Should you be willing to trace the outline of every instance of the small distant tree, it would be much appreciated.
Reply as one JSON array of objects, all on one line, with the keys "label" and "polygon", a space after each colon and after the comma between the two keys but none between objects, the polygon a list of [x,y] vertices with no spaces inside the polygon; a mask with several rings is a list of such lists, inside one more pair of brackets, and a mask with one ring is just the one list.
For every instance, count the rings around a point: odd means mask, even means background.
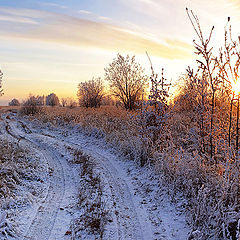
[{"label": "small distant tree", "polygon": [[66,105],[70,108],[73,108],[77,107],[78,103],[77,105],[77,100],[76,102],[73,98],[69,98],[68,104]]},{"label": "small distant tree", "polygon": [[16,99],[15,98],[11,100],[8,105],[11,106],[20,106],[20,102]]},{"label": "small distant tree", "polygon": [[51,106],[55,106],[59,105],[59,100],[57,96],[55,95],[57,94],[52,93],[50,94],[46,97],[46,105]]},{"label": "small distant tree", "polygon": [[1,70],[0,71],[0,96],[4,95],[3,94],[2,84],[2,80],[3,74]]},{"label": "small distant tree", "polygon": [[37,96],[37,98],[38,104],[42,106],[45,105],[45,96],[44,95],[42,96]]},{"label": "small distant tree", "polygon": [[61,98],[61,103],[62,107],[68,106],[67,105],[67,98]]},{"label": "small distant tree", "polygon": [[112,63],[105,69],[105,74],[106,80],[108,80],[110,84],[110,88],[115,96],[123,103],[126,110],[132,110],[137,107],[137,103],[141,98],[143,94],[146,83],[148,78],[144,75],[144,71],[142,67],[135,61],[135,56],[131,57],[128,55],[124,57],[118,53],[116,60],[115,58]]},{"label": "small distant tree", "polygon": [[102,99],[104,95],[104,86],[102,81],[101,78],[97,78],[95,79],[93,78],[92,80],[84,82],[79,83],[78,88],[77,96],[78,96],[80,106],[89,107],[99,107],[101,104]]}]

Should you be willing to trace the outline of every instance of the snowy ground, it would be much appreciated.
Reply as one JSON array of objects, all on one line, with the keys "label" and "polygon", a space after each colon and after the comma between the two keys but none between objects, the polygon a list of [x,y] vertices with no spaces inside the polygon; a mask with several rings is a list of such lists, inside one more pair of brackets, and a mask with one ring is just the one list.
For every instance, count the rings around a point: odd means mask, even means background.
[{"label": "snowy ground", "polygon": [[80,179],[78,174],[79,166],[70,162],[73,158],[72,153],[72,149],[80,150],[92,158],[96,166],[94,169],[100,174],[102,182],[104,186],[104,198],[106,203],[106,207],[110,212],[111,220],[107,224],[103,239],[129,239],[138,240],[163,239],[182,240],[187,239],[190,231],[186,223],[184,214],[170,202],[158,176],[154,174],[150,169],[137,167],[135,163],[127,161],[105,143],[103,139],[99,139],[87,136],[82,133],[80,128],[54,128],[50,126],[42,125],[36,122],[31,123],[26,120],[20,119],[13,113],[8,113],[2,116],[6,131],[2,134],[13,138],[23,145],[25,144],[35,152],[46,166],[46,173],[44,186],[45,190],[38,203],[23,209],[16,218],[21,234],[21,239],[34,239],[38,240],[51,239],[49,240],[71,239],[71,223],[79,214],[76,207],[78,188]]}]

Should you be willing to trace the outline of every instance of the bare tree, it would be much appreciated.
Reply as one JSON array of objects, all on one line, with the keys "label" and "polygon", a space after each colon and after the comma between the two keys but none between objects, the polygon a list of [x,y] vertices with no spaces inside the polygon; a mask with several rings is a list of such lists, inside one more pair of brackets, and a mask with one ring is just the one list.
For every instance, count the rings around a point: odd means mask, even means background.
[{"label": "bare tree", "polygon": [[51,106],[55,106],[59,105],[59,100],[57,96],[55,95],[57,94],[52,93],[50,94],[46,97],[46,105]]},{"label": "bare tree", "polygon": [[61,98],[61,103],[62,107],[65,107],[67,104],[67,98]]},{"label": "bare tree", "polygon": [[231,146],[231,142],[232,136],[231,136],[233,121],[234,102],[237,101],[237,108],[236,131],[236,153],[238,153],[239,131],[239,89],[235,89],[239,80],[240,54],[240,46],[238,42],[233,40],[232,37],[231,30],[230,17],[228,17],[228,21],[225,27],[224,47],[220,49],[219,58],[216,59],[216,63],[218,67],[219,71],[219,77],[222,79],[224,88],[229,98],[230,105],[229,114],[228,140],[229,146]]},{"label": "bare tree", "polygon": [[110,88],[115,96],[123,103],[126,110],[132,110],[136,108],[136,104],[138,100],[140,100],[143,94],[146,83],[148,78],[144,75],[144,71],[140,65],[135,60],[135,56],[131,57],[128,55],[124,57],[118,53],[116,60],[115,58],[112,63],[105,69],[105,74],[106,80],[108,80],[110,84]]},{"label": "bare tree", "polygon": [[74,108],[77,107],[78,103],[77,105],[77,100],[76,102],[74,98],[68,98],[67,106],[70,108]]},{"label": "bare tree", "polygon": [[95,78],[97,79],[92,78],[94,79],[88,81],[79,83],[78,88],[77,97],[78,95],[79,103],[80,105],[88,108],[89,107],[98,107],[101,105],[101,101],[104,94],[104,86],[102,81],[101,78]]},{"label": "bare tree", "polygon": [[11,106],[20,106],[20,102],[16,99],[15,98],[11,100],[8,105]]},{"label": "bare tree", "polygon": [[188,16],[195,31],[199,40],[198,44],[194,39],[194,46],[196,50],[195,54],[196,53],[199,56],[203,58],[201,59],[197,59],[197,63],[199,64],[199,71],[201,71],[204,77],[205,76],[208,80],[209,86],[211,93],[211,100],[210,107],[211,105],[210,118],[210,134],[209,132],[210,137],[209,142],[210,140],[210,155],[212,159],[214,156],[214,149],[213,134],[214,130],[215,110],[215,103],[216,93],[218,89],[218,86],[221,81],[221,80],[218,76],[217,72],[217,68],[215,59],[213,56],[212,50],[213,48],[209,46],[210,41],[211,39],[214,26],[212,28],[207,38],[204,37],[201,28],[199,20],[197,16],[191,10],[190,12],[186,9]]},{"label": "bare tree", "polygon": [[111,106],[115,105],[115,102],[112,95],[105,95],[102,99],[102,105],[113,105]]}]

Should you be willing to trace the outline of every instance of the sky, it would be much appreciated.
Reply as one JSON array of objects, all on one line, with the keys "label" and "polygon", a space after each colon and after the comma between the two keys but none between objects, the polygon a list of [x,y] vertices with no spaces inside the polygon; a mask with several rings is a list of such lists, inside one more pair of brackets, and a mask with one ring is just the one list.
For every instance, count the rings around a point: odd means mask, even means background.
[{"label": "sky", "polygon": [[3,73],[3,84],[4,94],[0,99],[0,105],[6,105],[11,99],[16,98],[21,101],[27,98],[29,94],[42,95],[47,95],[53,92],[60,97],[76,97],[78,83],[89,80],[93,77],[104,77],[104,68],[116,58],[117,54],[136,56],[136,60],[145,68],[147,74],[150,74],[150,67],[146,52],[150,55],[155,71],[160,72],[163,67],[165,71],[165,77],[174,83],[178,82],[179,76],[184,73],[188,65],[194,66],[196,56],[194,55],[193,40],[196,36],[186,13],[186,7],[193,10],[198,16],[204,33],[208,33],[213,25],[215,26],[211,46],[218,47],[223,40],[224,27],[227,21],[227,16],[231,17],[234,38],[240,35],[240,13],[240,0],[57,0],[36,0],[0,0],[0,67]]}]

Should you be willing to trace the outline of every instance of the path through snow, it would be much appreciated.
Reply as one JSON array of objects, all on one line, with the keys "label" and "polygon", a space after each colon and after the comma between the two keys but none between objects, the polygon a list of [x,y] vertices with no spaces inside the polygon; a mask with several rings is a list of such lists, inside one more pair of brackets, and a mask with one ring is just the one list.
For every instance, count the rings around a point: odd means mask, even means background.
[{"label": "path through snow", "polygon": [[157,178],[150,170],[143,168],[139,168],[132,162],[126,161],[104,143],[102,139],[98,139],[87,136],[79,132],[59,128],[53,129],[41,128],[23,120],[19,120],[14,114],[4,118],[7,132],[20,141],[24,141],[39,151],[39,153],[47,161],[49,172],[49,188],[45,199],[39,207],[29,226],[27,227],[23,239],[50,240],[58,240],[66,238],[65,233],[70,224],[72,216],[65,209],[68,204],[77,193],[77,179],[76,172],[68,162],[69,154],[66,153],[67,146],[73,149],[79,149],[91,157],[94,161],[105,185],[105,192],[108,207],[111,209],[112,220],[106,228],[104,239],[125,239],[140,240],[161,239],[182,240],[187,239],[189,230],[186,223],[184,214],[178,214],[175,208],[163,192],[161,184]]}]

